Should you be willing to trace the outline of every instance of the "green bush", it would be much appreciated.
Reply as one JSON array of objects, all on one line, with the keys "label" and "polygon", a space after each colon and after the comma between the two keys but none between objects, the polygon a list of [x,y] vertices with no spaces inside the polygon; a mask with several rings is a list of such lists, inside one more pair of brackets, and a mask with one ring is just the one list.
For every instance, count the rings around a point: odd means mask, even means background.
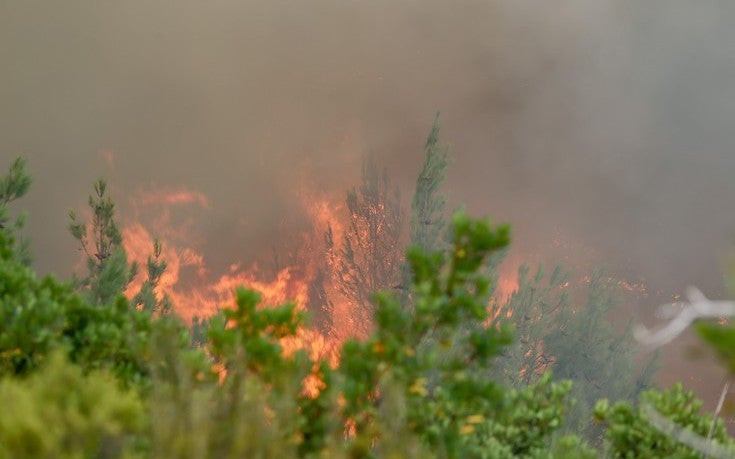
[{"label": "green bush", "polygon": [[79,367],[68,362],[62,353],[52,353],[39,370],[26,377],[5,377],[0,382],[0,457],[15,458],[60,458],[125,457],[134,452],[135,447],[145,430],[147,420],[144,403],[133,391],[121,389],[116,379],[107,372],[92,372],[85,375]]},{"label": "green bush", "polygon": [[[606,399],[600,400],[595,407],[595,417],[607,426],[605,437],[610,457],[631,458],[702,458],[702,452],[695,450],[683,443],[663,426],[652,423],[652,409],[682,431],[694,433],[702,438],[707,438],[712,424],[712,415],[700,413],[702,402],[695,397],[693,392],[684,390],[681,384],[676,384],[671,389],[663,391],[649,390],[642,393],[639,404],[635,407],[627,402],[620,402],[611,406]],[[730,450],[730,455],[735,454],[735,442],[728,435],[720,418],[714,425],[712,437],[717,446]]]},{"label": "green bush", "polygon": [[61,283],[49,276],[39,280],[30,268],[16,260],[5,235],[0,232],[0,374],[24,374],[38,367],[54,349],[62,349],[66,351],[68,359],[87,369],[109,368],[128,385],[145,384],[147,379],[148,341],[152,324],[150,314],[130,307],[121,295],[112,305],[92,306],[78,295],[70,285]]}]

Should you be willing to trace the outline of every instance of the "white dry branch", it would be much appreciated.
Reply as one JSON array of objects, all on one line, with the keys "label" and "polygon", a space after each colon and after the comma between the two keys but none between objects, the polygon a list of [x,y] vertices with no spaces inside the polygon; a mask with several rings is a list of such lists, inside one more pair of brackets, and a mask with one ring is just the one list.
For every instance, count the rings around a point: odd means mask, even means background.
[{"label": "white dry branch", "polygon": [[729,390],[731,382],[728,378],[724,384],[718,402],[707,437],[707,442],[710,442],[713,438],[716,426],[717,420],[724,405],[725,398]]},{"label": "white dry branch", "polygon": [[680,302],[662,305],[659,309],[658,316],[671,319],[666,325],[656,331],[651,331],[641,325],[636,325],[633,331],[635,339],[649,347],[656,348],[668,343],[685,331],[693,322],[699,319],[716,319],[735,316],[735,302],[725,301],[710,301],[697,287],[689,287],[686,292],[689,303]]},{"label": "white dry branch", "polygon": [[683,428],[662,415],[654,408],[650,405],[646,404],[642,406],[642,410],[651,424],[653,426],[662,433],[676,439],[680,442],[701,453],[706,457],[713,457],[719,459],[731,459],[735,457],[735,451],[722,445],[715,441],[710,440],[695,433],[690,429]]},{"label": "white dry branch", "polygon": [[[657,312],[657,316],[666,319],[670,319],[668,323],[656,331],[651,331],[641,325],[636,325],[633,330],[634,336],[640,343],[652,348],[657,348],[670,342],[684,332],[691,324],[700,319],[718,319],[735,316],[735,302],[725,301],[710,301],[697,287],[688,287],[686,294],[689,303],[679,302],[662,305]],[[712,439],[717,419],[722,408],[724,400],[730,386],[729,379],[724,385],[712,423],[706,438],[677,425],[662,415],[650,405],[643,406],[643,411],[651,424],[659,431],[674,438],[701,453],[706,457],[711,456],[717,458],[735,458],[734,450],[724,448]]]}]

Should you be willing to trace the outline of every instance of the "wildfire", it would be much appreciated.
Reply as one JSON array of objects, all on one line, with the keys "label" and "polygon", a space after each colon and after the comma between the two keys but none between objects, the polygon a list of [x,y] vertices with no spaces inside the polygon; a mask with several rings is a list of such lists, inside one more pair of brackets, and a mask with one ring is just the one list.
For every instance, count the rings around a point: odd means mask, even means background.
[{"label": "wildfire", "polygon": [[[133,214],[124,220],[122,227],[123,244],[130,261],[136,262],[141,269],[125,293],[130,299],[139,291],[147,275],[145,268],[156,239],[162,243],[161,258],[167,266],[155,293],[169,297],[177,314],[189,322],[195,317],[203,318],[215,314],[220,308],[233,306],[235,289],[240,286],[258,291],[262,295],[264,307],[294,302],[301,311],[308,311],[316,320],[320,314],[327,319],[302,327],[296,336],[282,341],[284,351],[287,355],[298,349],[307,350],[313,359],[324,359],[334,366],[338,363],[338,349],[346,338],[363,336],[367,328],[353,303],[339,293],[332,273],[334,258],[325,255],[328,236],[334,246],[339,246],[348,230],[349,216],[341,198],[303,187],[298,193],[303,212],[311,221],[311,228],[297,236],[298,248],[287,255],[288,263],[269,273],[261,269],[257,263],[238,259],[235,253],[223,272],[213,272],[194,231],[194,220],[215,206],[202,192],[180,188],[141,191],[133,195],[130,205]],[[519,260],[506,261],[502,266],[495,293],[496,303],[502,303],[518,289],[517,271]],[[502,311],[502,315],[510,316],[511,311]]]},{"label": "wildfire", "polygon": [[497,285],[495,290],[495,294],[498,298],[502,299],[506,299],[518,290],[519,286],[517,273],[515,274],[506,274],[502,275],[498,278]]},{"label": "wildfire", "polygon": [[[290,265],[279,269],[275,275],[268,276],[254,263],[245,266],[241,260],[232,260],[226,272],[212,273],[203,254],[191,233],[190,216],[213,207],[210,201],[203,193],[182,189],[138,192],[131,203],[134,217],[122,225],[123,245],[131,262],[136,262],[141,269],[126,291],[126,295],[131,298],[138,292],[146,277],[145,267],[156,238],[163,244],[161,257],[168,265],[155,292],[159,295],[167,295],[172,301],[175,311],[184,319],[190,321],[196,316],[207,317],[232,304],[234,291],[239,285],[261,292],[263,305],[278,305],[293,301],[301,311],[310,307],[310,287],[324,262],[323,251],[323,238],[327,228],[331,228],[332,236],[337,241],[341,240],[343,232],[340,205],[333,205],[327,196],[314,193],[302,193],[305,213],[312,219],[314,228],[311,233],[301,235],[300,251],[292,259]],[[299,349],[306,349],[314,359],[325,359],[333,365],[337,364],[337,349],[344,338],[351,335],[349,319],[329,283],[328,278],[325,287],[337,306],[330,312],[334,329],[341,328],[340,334],[332,330],[317,330],[312,327],[300,329],[296,337],[283,340],[282,345],[287,354]],[[175,220],[182,210],[186,211],[184,221]]]}]

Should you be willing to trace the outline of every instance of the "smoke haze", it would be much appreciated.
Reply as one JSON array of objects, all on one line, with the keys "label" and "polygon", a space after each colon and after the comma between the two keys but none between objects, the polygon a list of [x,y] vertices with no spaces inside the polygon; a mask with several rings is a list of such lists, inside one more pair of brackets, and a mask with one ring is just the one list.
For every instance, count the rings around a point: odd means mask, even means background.
[{"label": "smoke haze", "polygon": [[712,296],[723,296],[722,271],[735,234],[735,161],[734,140],[735,6],[727,1],[486,1],[299,1],[53,2],[0,0],[0,156],[2,167],[20,154],[27,156],[36,184],[21,206],[30,212],[29,229],[38,270],[68,276],[78,257],[65,227],[68,208],[82,209],[94,178],[107,176],[124,213],[131,212],[126,199],[142,189],[191,189],[204,194],[212,206],[198,206],[192,218],[205,253],[215,266],[258,259],[309,224],[296,198],[304,185],[336,197],[358,182],[362,156],[373,154],[409,198],[422,158],[421,148],[436,110],[442,110],[442,140],[452,146],[453,161],[447,186],[454,204],[465,204],[471,212],[513,223],[515,251],[596,265],[603,264],[631,280],[643,280],[649,290],[671,296],[693,283]]}]

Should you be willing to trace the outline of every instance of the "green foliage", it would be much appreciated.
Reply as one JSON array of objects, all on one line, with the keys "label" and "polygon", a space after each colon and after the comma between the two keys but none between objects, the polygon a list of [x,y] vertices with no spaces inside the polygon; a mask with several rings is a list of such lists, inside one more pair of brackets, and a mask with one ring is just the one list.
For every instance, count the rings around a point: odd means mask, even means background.
[{"label": "green foliage", "polygon": [[[702,453],[686,445],[672,432],[665,433],[663,426],[655,426],[652,422],[651,408],[663,416],[684,432],[691,432],[703,438],[707,437],[712,424],[712,417],[708,414],[700,414],[702,402],[696,399],[692,391],[684,391],[680,383],[665,391],[649,390],[642,393],[639,406],[634,407],[628,402],[619,402],[611,406],[605,398],[597,403],[594,411],[596,418],[607,426],[605,437],[609,456],[614,457],[629,457],[662,458],[666,457],[695,459],[702,457]],[[721,420],[717,420],[711,436],[717,446],[731,449],[729,454],[735,454],[735,442],[728,436]]]},{"label": "green foliage", "polygon": [[32,178],[26,170],[26,161],[22,158],[17,158],[11,165],[7,174],[0,179],[0,232],[2,232],[15,253],[15,258],[25,265],[30,265],[32,259],[29,249],[28,240],[23,237],[21,232],[25,223],[25,214],[21,214],[11,223],[8,206],[13,202],[26,194],[32,182]]},{"label": "green foliage", "polygon": [[226,371],[231,372],[237,367],[243,367],[247,370],[261,374],[267,382],[272,382],[276,375],[282,371],[287,362],[284,358],[279,340],[288,336],[294,336],[303,321],[303,314],[297,311],[295,304],[288,304],[281,307],[258,309],[257,306],[260,302],[260,294],[250,290],[239,289],[236,294],[236,310],[227,309],[211,319],[208,332],[209,344],[215,362],[222,364]]},{"label": "green foliage", "polygon": [[[241,410],[249,411],[268,406],[279,412],[281,416],[274,416],[269,425],[262,425],[258,428],[271,439],[274,446],[294,455],[297,451],[310,452],[323,447],[323,430],[320,426],[318,405],[322,396],[311,399],[302,395],[302,382],[310,372],[313,364],[302,351],[286,358],[280,343],[281,339],[295,336],[304,319],[303,314],[297,311],[294,303],[272,308],[257,308],[261,295],[251,291],[239,289],[236,296],[236,310],[226,310],[211,320],[209,331],[209,349],[215,363],[226,371],[218,404],[224,408],[214,449],[220,455],[249,455],[262,439],[253,436],[250,420],[242,415]],[[250,436],[254,443],[251,447],[242,443],[243,435]],[[330,371],[325,364],[321,369],[327,379]],[[316,416],[308,423],[306,416]]]},{"label": "green foliage", "polygon": [[448,148],[439,145],[439,115],[438,112],[429,134],[424,148],[425,158],[422,168],[418,176],[412,203],[412,211],[410,233],[411,245],[426,251],[434,251],[442,248],[443,238],[446,223],[444,214],[446,203],[446,197],[440,193],[440,189],[445,179],[446,171],[449,164],[448,153]]},{"label": "green foliage", "polygon": [[701,322],[697,324],[696,329],[702,339],[713,348],[731,374],[735,374],[735,328],[731,325],[722,325],[705,322]]},{"label": "green foliage", "polygon": [[[446,248],[446,243],[444,239],[447,223],[445,214],[446,196],[440,192],[441,187],[444,182],[447,168],[449,164],[448,148],[439,145],[439,115],[438,112],[426,141],[424,148],[424,162],[417,178],[414,194],[412,199],[409,246],[417,247],[427,252],[441,250]],[[410,307],[410,295],[411,273],[409,263],[404,261],[402,268],[402,278],[400,286],[400,298],[406,307]]]},{"label": "green foliage", "polygon": [[634,365],[635,343],[628,322],[623,330],[616,330],[610,315],[621,307],[621,301],[616,292],[616,283],[600,271],[592,273],[589,279],[585,304],[576,310],[566,309],[559,312],[552,332],[547,335],[546,342],[550,353],[557,358],[552,370],[559,377],[571,379],[574,383],[572,395],[578,403],[570,414],[568,425],[573,432],[586,432],[590,438],[599,438],[601,432],[590,423],[591,412],[597,399],[607,397],[614,400],[635,400],[642,387],[638,382]]},{"label": "green foliage", "polygon": [[145,388],[149,385],[150,337],[153,328],[161,322],[152,320],[149,313],[131,308],[126,299],[119,297],[115,303],[101,307],[82,302],[74,304],[64,312],[68,322],[61,338],[63,346],[68,347],[70,359],[85,368],[109,368],[125,385]]},{"label": "green foliage", "polygon": [[[23,158],[18,158],[13,161],[7,174],[0,181],[0,201],[4,206],[11,202],[20,198],[26,194],[32,183],[32,179],[26,170],[26,160]],[[5,224],[8,220],[4,217],[1,222]]]},{"label": "green foliage", "polygon": [[634,364],[635,342],[628,326],[619,331],[611,319],[611,314],[618,310],[621,304],[615,282],[601,271],[594,272],[589,278],[584,292],[586,300],[575,308],[570,297],[569,276],[558,266],[547,275],[541,266],[531,275],[528,266],[521,266],[518,271],[519,287],[500,308],[500,312],[512,311],[511,322],[516,326],[515,342],[505,349],[496,369],[496,375],[510,385],[521,387],[537,380],[544,371],[552,370],[557,377],[573,381],[574,387],[571,393],[576,402],[565,419],[565,430],[585,434],[587,438],[596,443],[601,442],[602,428],[590,422],[592,410],[597,400],[604,397],[614,400],[635,401],[642,390],[649,386],[654,363],[649,361],[643,372],[637,371]]},{"label": "green foliage", "polygon": [[593,459],[599,457],[598,451],[588,445],[576,435],[565,435],[555,440],[552,444],[550,450],[538,454],[536,457],[543,458],[585,459]]},{"label": "green foliage", "polygon": [[[312,373],[318,376],[325,387],[330,386],[331,371],[327,365],[312,363],[302,351],[285,356],[280,341],[295,335],[304,318],[292,304],[277,307],[259,308],[260,295],[252,291],[239,289],[236,296],[235,308],[222,311],[208,322],[206,354],[199,349],[183,350],[181,346],[171,345],[171,334],[178,333],[175,328],[155,338],[160,360],[166,364],[155,369],[151,408],[153,420],[152,439],[153,456],[158,457],[284,457],[304,456],[324,449],[334,428],[327,416],[336,413],[329,391],[323,390],[315,396],[305,396],[301,382]],[[187,337],[180,337],[179,341],[186,343]]]},{"label": "green foliage", "polygon": [[39,366],[50,350],[57,346],[67,327],[65,313],[67,309],[80,306],[81,301],[68,286],[58,283],[49,277],[39,281],[31,270],[15,258],[15,254],[9,245],[5,233],[0,233],[0,310],[0,372],[14,374],[23,373]]},{"label": "green foliage", "polygon": [[380,398],[386,380],[405,397],[407,428],[441,456],[460,457],[500,457],[531,456],[549,442],[549,435],[560,425],[569,384],[554,384],[548,375],[537,384],[524,390],[507,392],[489,378],[492,359],[510,339],[510,329],[487,327],[489,281],[479,273],[488,255],[508,244],[508,227],[491,228],[486,222],[472,220],[458,212],[453,220],[454,245],[447,258],[440,252],[426,254],[419,248],[410,249],[407,255],[413,274],[414,308],[411,313],[386,293],[377,296],[376,331],[366,342],[350,341],[344,345],[339,370],[344,379],[345,414],[354,421],[357,434],[353,445],[361,452],[379,434],[372,420],[378,415]]},{"label": "green foliage", "polygon": [[86,369],[109,368],[128,385],[144,384],[147,377],[146,361],[148,357],[147,344],[151,326],[150,314],[130,307],[124,298],[119,298],[117,302],[101,306],[92,306],[78,295],[71,286],[59,282],[48,276],[39,281],[29,268],[15,259],[14,254],[5,241],[5,236],[0,233],[0,338],[0,374],[24,374],[40,366],[53,350],[62,349],[66,351],[69,359]]},{"label": "green foliage", "polygon": [[556,323],[556,314],[569,307],[569,292],[564,287],[569,277],[557,266],[548,277],[542,266],[538,267],[531,277],[529,265],[522,265],[518,271],[518,289],[512,293],[504,304],[495,304],[499,322],[505,322],[503,317],[507,312],[512,314],[510,321],[514,326],[514,342],[503,350],[502,356],[498,358],[495,374],[505,383],[519,387],[527,385],[538,379],[541,374],[552,366],[554,358],[545,342],[545,338],[552,332]]},{"label": "green foliage", "polygon": [[147,268],[147,278],[143,283],[138,294],[132,300],[133,305],[151,313],[156,312],[163,314],[170,313],[172,304],[169,297],[166,294],[159,298],[155,292],[167,267],[166,261],[162,259],[162,245],[159,240],[154,240],[153,254],[148,257],[146,268]]},{"label": "green foliage", "polygon": [[104,372],[94,372],[84,375],[80,368],[67,362],[61,353],[53,353],[39,371],[26,378],[3,378],[0,382],[0,457],[43,457],[47,458],[124,457],[133,452],[135,441],[145,430],[147,420],[143,403],[134,392],[120,389],[114,377]]},{"label": "green foliage", "polygon": [[[610,312],[620,307],[614,284],[599,272],[591,275],[586,303],[573,306],[567,287],[569,276],[558,266],[548,274],[540,267],[532,275],[526,265],[519,268],[519,289],[502,305],[494,304],[503,312],[512,311],[511,321],[515,326],[515,342],[504,349],[492,374],[513,387],[525,387],[537,381],[546,370],[553,370],[558,378],[568,378],[574,381],[573,397],[578,401],[566,418],[567,430],[578,432],[587,431],[588,438],[599,438],[600,431],[589,422],[593,405],[599,397],[606,396],[618,399],[634,400],[641,388],[648,384],[645,378],[636,379],[632,359],[634,347],[632,337],[628,329],[622,331],[616,330],[609,317]],[[446,230],[443,216],[446,198],[440,191],[449,162],[447,148],[439,146],[439,126],[437,117],[426,142],[424,163],[418,178],[412,206],[411,239],[413,244],[425,250],[437,250],[443,246],[442,233]],[[482,273],[493,281],[497,278],[497,267],[506,253],[502,249],[492,253]],[[408,295],[401,298],[408,303]]]},{"label": "green foliage", "polygon": [[101,179],[94,183],[94,194],[89,196],[88,203],[92,214],[89,222],[81,221],[74,210],[69,212],[70,222],[68,227],[71,234],[79,243],[86,257],[87,274],[76,281],[79,287],[93,304],[101,305],[110,303],[116,296],[122,293],[137,273],[137,266],[133,264],[129,265],[122,244],[122,236],[115,219],[115,204],[107,193],[107,183]]}]

